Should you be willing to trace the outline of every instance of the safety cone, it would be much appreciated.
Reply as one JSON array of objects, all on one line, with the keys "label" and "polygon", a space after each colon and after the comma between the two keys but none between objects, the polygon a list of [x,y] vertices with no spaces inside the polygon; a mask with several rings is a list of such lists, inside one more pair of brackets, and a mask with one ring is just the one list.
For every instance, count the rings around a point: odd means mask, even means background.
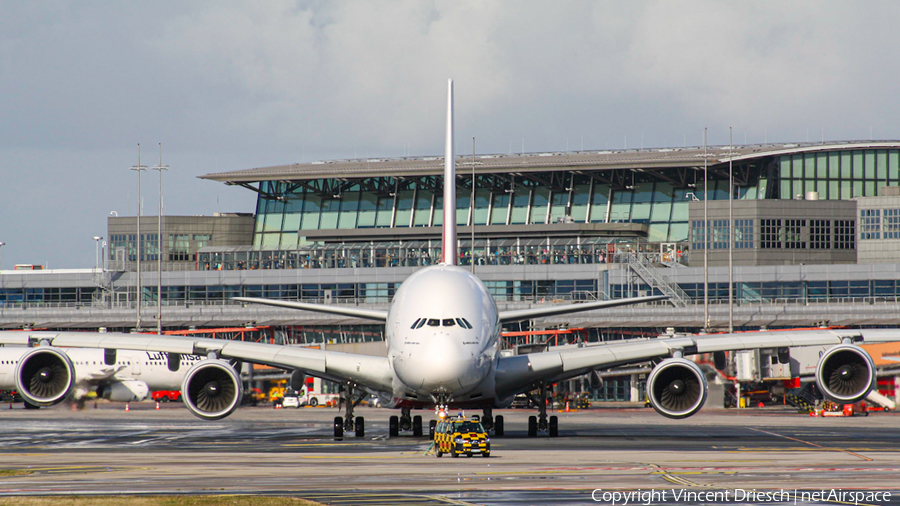
[{"label": "safety cone", "polygon": [[758,406],[759,408],[763,408],[764,407],[764,403],[763,402],[759,402]]},{"label": "safety cone", "polygon": [[9,409],[12,410],[13,408],[12,402],[10,402],[9,405]]},{"label": "safety cone", "polygon": [[125,410],[127,412],[131,411],[130,410],[129,407],[129,403],[126,403]]},{"label": "safety cone", "polygon": [[95,400],[93,407],[95,409],[97,409],[97,403]]},{"label": "safety cone", "polygon": [[155,409],[158,410],[160,409],[160,404],[158,400],[156,403],[156,405]]},{"label": "safety cone", "polygon": [[570,402],[566,401],[565,406],[565,412],[570,412],[569,403]]}]

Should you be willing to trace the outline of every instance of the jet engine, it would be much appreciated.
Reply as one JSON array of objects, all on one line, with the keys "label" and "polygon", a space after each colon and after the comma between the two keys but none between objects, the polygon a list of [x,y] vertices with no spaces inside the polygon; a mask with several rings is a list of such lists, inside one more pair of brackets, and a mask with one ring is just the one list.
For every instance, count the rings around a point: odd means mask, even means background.
[{"label": "jet engine", "polygon": [[42,346],[33,349],[25,354],[19,361],[16,367],[15,374],[16,387],[18,391],[27,402],[40,406],[52,406],[64,400],[71,392],[75,383],[75,369],[68,355],[60,349],[51,347]]},{"label": "jet engine", "polygon": [[140,401],[146,399],[150,394],[149,386],[144,381],[136,380],[122,380],[99,386],[97,390],[97,395],[102,398],[112,401],[119,402],[127,402]]},{"label": "jet engine", "polygon": [[215,359],[201,361],[192,366],[186,373],[182,385],[182,398],[187,407],[194,415],[207,420],[217,420],[228,416],[240,405],[242,396],[242,383],[238,374],[235,370],[227,361]]},{"label": "jet engine", "polygon": [[876,379],[876,372],[874,363],[870,355],[864,350],[858,346],[850,344],[841,344],[826,350],[819,359],[815,374],[816,384],[822,393],[834,402],[843,403],[853,403],[865,398],[875,385]]},{"label": "jet engine", "polygon": [[708,385],[705,377],[700,368],[694,362],[681,358],[664,359],[651,372],[647,381],[647,389],[650,402],[656,411],[664,416],[676,419],[685,418],[694,414],[703,406],[707,397]]}]

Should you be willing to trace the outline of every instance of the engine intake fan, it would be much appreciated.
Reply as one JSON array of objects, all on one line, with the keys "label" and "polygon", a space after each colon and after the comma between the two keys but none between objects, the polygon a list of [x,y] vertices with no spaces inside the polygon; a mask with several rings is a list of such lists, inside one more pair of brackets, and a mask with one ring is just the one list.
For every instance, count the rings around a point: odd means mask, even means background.
[{"label": "engine intake fan", "polygon": [[193,414],[201,418],[209,420],[216,420],[229,416],[240,404],[243,392],[242,383],[238,374],[228,362],[221,360],[203,360],[192,366],[185,375],[182,386],[182,395],[184,403]]},{"label": "engine intake fan", "polygon": [[64,400],[71,392],[75,382],[75,372],[73,364],[67,354],[58,348],[46,347],[42,346],[29,351],[20,359],[15,371],[16,388],[25,400],[32,404],[42,406],[52,406]]},{"label": "engine intake fan", "polygon": [[675,419],[685,418],[694,414],[703,406],[707,397],[708,385],[705,377],[700,369],[694,362],[681,358],[665,359],[652,370],[647,381],[648,396],[651,404],[657,412],[667,417]]},{"label": "engine intake fan", "polygon": [[875,385],[876,377],[875,365],[870,355],[864,350],[858,346],[850,344],[841,344],[833,347],[825,351],[820,358],[815,372],[816,384],[823,394],[831,400],[838,403],[853,403],[865,398]]}]

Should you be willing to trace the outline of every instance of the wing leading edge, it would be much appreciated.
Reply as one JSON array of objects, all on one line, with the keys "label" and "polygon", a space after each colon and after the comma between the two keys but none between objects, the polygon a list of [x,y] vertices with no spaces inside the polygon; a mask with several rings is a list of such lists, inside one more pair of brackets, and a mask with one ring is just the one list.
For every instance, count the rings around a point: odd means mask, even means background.
[{"label": "wing leading edge", "polygon": [[900,329],[818,329],[812,330],[777,331],[755,332],[641,340],[574,348],[500,358],[496,378],[498,394],[501,398],[518,393],[539,381],[553,381],[576,377],[594,370],[674,356],[678,352],[686,356],[694,354],[767,348],[830,345],[839,345],[847,338],[858,344],[890,342],[900,341]]},{"label": "wing leading edge", "polygon": [[393,377],[387,358],[314,349],[258,343],[201,338],[112,333],[0,331],[0,344],[27,346],[44,342],[55,347],[123,349],[196,355],[208,355],[213,352],[220,358],[227,359],[231,358],[288,369],[298,369],[315,376],[338,381],[351,381],[381,391],[390,391]]},{"label": "wing leading edge", "polygon": [[499,314],[499,319],[501,323],[528,319],[539,317],[551,316],[628,305],[638,304],[663,300],[668,300],[667,296],[662,295],[658,296],[652,296],[620,299],[612,300],[550,306],[508,311],[501,311]]},{"label": "wing leading edge", "polygon": [[240,297],[232,299],[243,302],[253,303],[286,308],[303,310],[354,317],[384,322],[387,320],[387,311],[357,308],[342,306],[305,303],[262,298]]}]

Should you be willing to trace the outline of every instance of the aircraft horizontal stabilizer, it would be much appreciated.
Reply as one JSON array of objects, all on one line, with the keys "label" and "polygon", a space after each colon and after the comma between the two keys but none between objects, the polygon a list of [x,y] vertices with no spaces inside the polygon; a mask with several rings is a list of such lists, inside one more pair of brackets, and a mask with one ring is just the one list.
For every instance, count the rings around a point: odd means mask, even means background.
[{"label": "aircraft horizontal stabilizer", "polygon": [[652,296],[631,298],[561,305],[551,305],[544,307],[539,307],[519,310],[503,311],[499,312],[499,318],[500,322],[507,322],[549,316],[594,310],[626,305],[637,304],[662,300],[668,300],[667,296],[662,295],[658,296]]},{"label": "aircraft horizontal stabilizer", "polygon": [[233,300],[279,307],[348,316],[378,321],[384,322],[387,318],[387,311],[368,309],[354,308],[336,305],[327,305],[287,301],[262,298],[242,297],[236,297]]}]

